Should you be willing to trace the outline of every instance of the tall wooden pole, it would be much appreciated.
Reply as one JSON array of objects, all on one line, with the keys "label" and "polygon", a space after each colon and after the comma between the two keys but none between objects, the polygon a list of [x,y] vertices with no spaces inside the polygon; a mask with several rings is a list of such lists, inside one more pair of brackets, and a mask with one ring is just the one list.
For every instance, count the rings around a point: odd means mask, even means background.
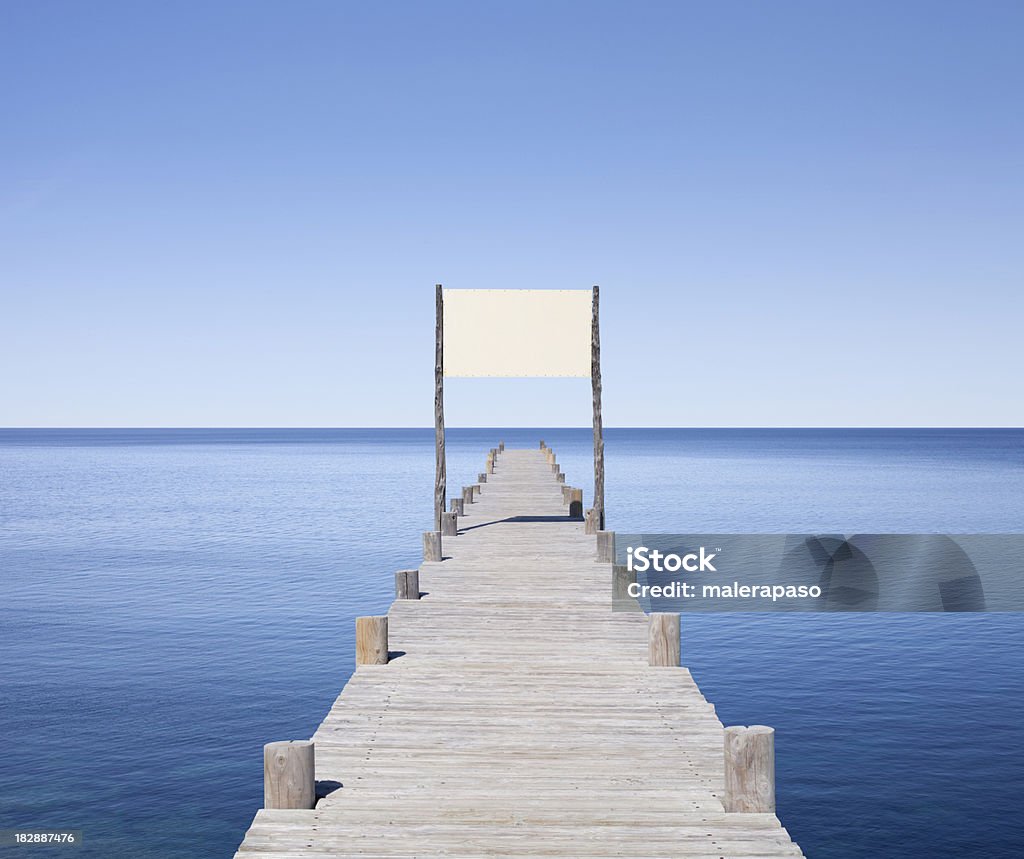
[{"label": "tall wooden pole", "polygon": [[436,464],[435,471],[434,516],[433,530],[441,530],[441,515],[445,510],[446,482],[445,433],[444,418],[443,373],[443,290],[441,284],[436,284],[435,366],[435,395],[434,399]]},{"label": "tall wooden pole", "polygon": [[593,288],[592,323],[592,341],[591,370],[593,402],[594,471],[595,475],[593,507],[597,513],[598,530],[605,530],[605,509],[604,486],[605,482],[604,463],[604,450],[601,395],[602,396],[600,353],[599,304],[599,288],[596,284]]}]

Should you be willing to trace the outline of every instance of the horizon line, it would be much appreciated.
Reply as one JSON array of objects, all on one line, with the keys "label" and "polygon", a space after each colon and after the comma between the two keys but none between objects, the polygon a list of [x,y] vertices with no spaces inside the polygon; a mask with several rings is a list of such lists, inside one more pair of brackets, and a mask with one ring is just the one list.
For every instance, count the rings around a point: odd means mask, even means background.
[{"label": "horizon line", "polygon": [[[19,431],[96,430],[151,431],[186,430],[204,431],[217,430],[260,430],[271,431],[294,430],[410,430],[435,431],[433,426],[381,425],[349,426],[286,426],[256,425],[212,425],[208,426],[180,425],[125,426],[100,425],[54,425],[50,426],[0,426],[0,432]],[[876,430],[942,430],[995,429],[1022,430],[1024,426],[1016,425],[892,425],[693,425],[603,426],[604,430],[830,430]],[[471,426],[447,426],[445,431],[474,430],[504,430],[517,431],[540,430],[569,430],[592,431],[592,426],[507,426],[475,425]]]}]

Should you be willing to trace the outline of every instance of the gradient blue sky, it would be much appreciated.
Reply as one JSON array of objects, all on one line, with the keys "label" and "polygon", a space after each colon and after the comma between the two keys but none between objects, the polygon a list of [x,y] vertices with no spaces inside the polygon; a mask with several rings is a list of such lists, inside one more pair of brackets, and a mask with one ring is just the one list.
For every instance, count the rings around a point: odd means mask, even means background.
[{"label": "gradient blue sky", "polygon": [[[7,2],[0,2],[0,368],[0,426],[427,426],[432,420],[433,287],[574,288],[602,284],[606,423],[612,426],[1024,425],[1022,318],[1024,259],[1024,4],[983,2],[445,3],[236,2]],[[451,380],[447,400],[450,425],[586,425],[590,417],[587,381]]]}]

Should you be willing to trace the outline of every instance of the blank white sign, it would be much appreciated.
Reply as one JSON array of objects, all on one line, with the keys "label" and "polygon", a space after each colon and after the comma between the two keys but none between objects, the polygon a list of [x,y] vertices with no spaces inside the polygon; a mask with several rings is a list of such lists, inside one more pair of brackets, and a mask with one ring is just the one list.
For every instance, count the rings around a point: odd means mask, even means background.
[{"label": "blank white sign", "polygon": [[452,377],[591,377],[592,290],[450,290],[443,291],[444,376]]}]

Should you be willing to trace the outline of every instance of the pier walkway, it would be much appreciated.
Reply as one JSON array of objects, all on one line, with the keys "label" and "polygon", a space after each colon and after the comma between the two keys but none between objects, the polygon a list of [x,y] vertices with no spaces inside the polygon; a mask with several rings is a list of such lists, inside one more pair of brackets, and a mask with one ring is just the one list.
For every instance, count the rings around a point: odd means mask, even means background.
[{"label": "pier walkway", "polygon": [[584,533],[584,521],[569,519],[562,491],[542,450],[507,450],[458,521],[459,535],[443,537],[443,561],[420,566],[420,599],[396,600],[388,612],[389,664],[359,665],[314,736],[316,778],[326,792],[313,809],[265,809],[258,812],[235,859],[297,859],[301,857],[684,857],[767,857],[803,855],[773,813],[725,813],[723,806],[723,726],[685,668],[648,666],[648,620],[643,613],[611,612],[611,564],[596,562],[595,537]]}]

